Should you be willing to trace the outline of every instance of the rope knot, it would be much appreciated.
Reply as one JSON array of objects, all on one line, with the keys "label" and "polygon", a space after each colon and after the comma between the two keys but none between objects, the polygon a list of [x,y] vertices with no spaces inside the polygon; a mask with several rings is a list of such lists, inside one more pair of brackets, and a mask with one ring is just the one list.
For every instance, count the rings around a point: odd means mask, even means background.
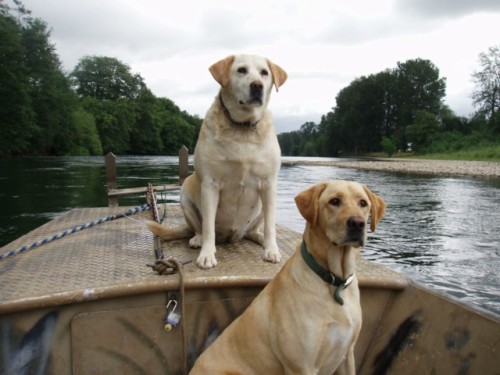
[{"label": "rope knot", "polygon": [[169,259],[158,259],[152,267],[153,270],[157,272],[161,275],[171,275],[181,271],[182,269],[182,263],[172,257],[167,258]]}]

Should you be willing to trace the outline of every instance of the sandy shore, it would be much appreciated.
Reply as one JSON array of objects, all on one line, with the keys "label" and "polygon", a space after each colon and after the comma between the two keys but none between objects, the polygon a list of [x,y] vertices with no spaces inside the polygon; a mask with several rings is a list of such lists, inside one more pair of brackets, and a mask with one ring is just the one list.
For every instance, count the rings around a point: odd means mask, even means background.
[{"label": "sandy shore", "polygon": [[447,175],[461,175],[500,178],[500,162],[467,161],[447,160],[397,159],[399,158],[375,158],[373,159],[347,159],[333,160],[329,161],[325,160],[320,161],[316,160],[304,160],[291,162],[283,161],[284,164],[329,165],[344,168],[350,168],[396,172]]}]

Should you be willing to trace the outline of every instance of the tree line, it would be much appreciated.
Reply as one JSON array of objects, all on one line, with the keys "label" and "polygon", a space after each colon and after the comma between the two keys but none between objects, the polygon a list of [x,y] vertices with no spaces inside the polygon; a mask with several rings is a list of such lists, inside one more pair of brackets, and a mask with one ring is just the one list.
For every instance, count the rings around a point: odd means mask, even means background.
[{"label": "tree line", "polygon": [[43,20],[33,17],[19,0],[13,0],[13,7],[0,2],[0,156],[33,155],[101,155],[109,151],[119,154],[176,154],[183,144],[193,151],[202,120],[183,111],[170,99],[156,97],[147,86],[140,75],[132,73],[129,66],[114,58],[103,56],[88,56],[81,58],[78,64],[70,74],[65,74],[54,46],[50,41],[50,30]]},{"label": "tree line", "polygon": [[488,52],[480,54],[481,70],[471,75],[477,89],[471,95],[474,103],[479,109],[470,117],[457,116],[443,101],[446,90],[446,79],[440,76],[438,68],[430,61],[419,58],[397,63],[396,67],[379,73],[361,77],[356,79],[340,91],[336,97],[336,104],[331,111],[321,117],[320,123],[307,122],[301,126],[300,130],[279,134],[278,137],[283,155],[324,156],[336,156],[384,152],[389,156],[398,151],[412,151],[418,153],[445,153],[454,152],[474,147],[489,146],[497,147],[500,142],[500,117],[498,113],[500,105],[500,45],[490,48]]}]

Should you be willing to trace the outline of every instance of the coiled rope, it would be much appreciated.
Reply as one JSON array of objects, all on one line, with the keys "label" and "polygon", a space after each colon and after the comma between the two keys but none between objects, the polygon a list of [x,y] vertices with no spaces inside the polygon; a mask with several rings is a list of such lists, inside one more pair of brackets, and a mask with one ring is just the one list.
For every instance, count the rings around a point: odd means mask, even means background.
[{"label": "coiled rope", "polygon": [[3,254],[0,254],[0,261],[1,261],[7,258],[12,257],[53,241],[62,238],[66,236],[97,225],[110,221],[121,218],[130,216],[138,213],[143,212],[151,208],[149,204],[143,204],[143,205],[133,208],[121,213],[107,216],[88,223],[79,225],[72,228],[59,233],[55,234],[43,239],[7,252]]},{"label": "coiled rope", "polygon": [[[185,326],[186,319],[185,306],[185,291],[184,280],[183,265],[190,263],[191,261],[182,262],[172,257],[165,259],[162,248],[161,239],[155,235],[155,251],[156,263],[147,265],[160,275],[172,275],[178,272],[179,278],[179,289],[180,293],[181,317],[180,325],[181,329],[182,355],[182,374],[188,374],[188,343],[187,330]],[[165,209],[163,218],[160,220],[157,202],[156,195],[151,184],[148,184],[147,194],[146,192],[147,201],[151,208],[152,212],[153,220],[160,223],[166,218],[166,207]]]}]

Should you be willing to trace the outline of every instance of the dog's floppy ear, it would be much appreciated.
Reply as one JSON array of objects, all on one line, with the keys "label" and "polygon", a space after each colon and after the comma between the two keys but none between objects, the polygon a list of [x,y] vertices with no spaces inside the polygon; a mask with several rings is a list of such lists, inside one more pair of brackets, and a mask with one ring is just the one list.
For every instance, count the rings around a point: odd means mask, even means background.
[{"label": "dog's floppy ear", "polygon": [[386,204],[384,200],[380,197],[371,191],[367,186],[363,185],[363,187],[369,198],[371,202],[371,219],[370,228],[373,233],[376,228],[377,223],[380,221],[384,214],[386,208]]},{"label": "dog's floppy ear", "polygon": [[236,56],[232,55],[222,60],[219,61],[210,66],[209,69],[210,72],[216,81],[224,88],[229,82],[230,76],[230,70]]},{"label": "dog's floppy ear", "polygon": [[313,225],[315,225],[317,221],[319,208],[319,197],[326,187],[326,183],[319,183],[304,191],[300,193],[295,197],[295,201],[299,211],[306,221]]},{"label": "dog's floppy ear", "polygon": [[273,81],[274,84],[277,92],[279,87],[284,84],[287,79],[287,73],[279,66],[275,64],[268,60],[268,63],[271,70]]}]

